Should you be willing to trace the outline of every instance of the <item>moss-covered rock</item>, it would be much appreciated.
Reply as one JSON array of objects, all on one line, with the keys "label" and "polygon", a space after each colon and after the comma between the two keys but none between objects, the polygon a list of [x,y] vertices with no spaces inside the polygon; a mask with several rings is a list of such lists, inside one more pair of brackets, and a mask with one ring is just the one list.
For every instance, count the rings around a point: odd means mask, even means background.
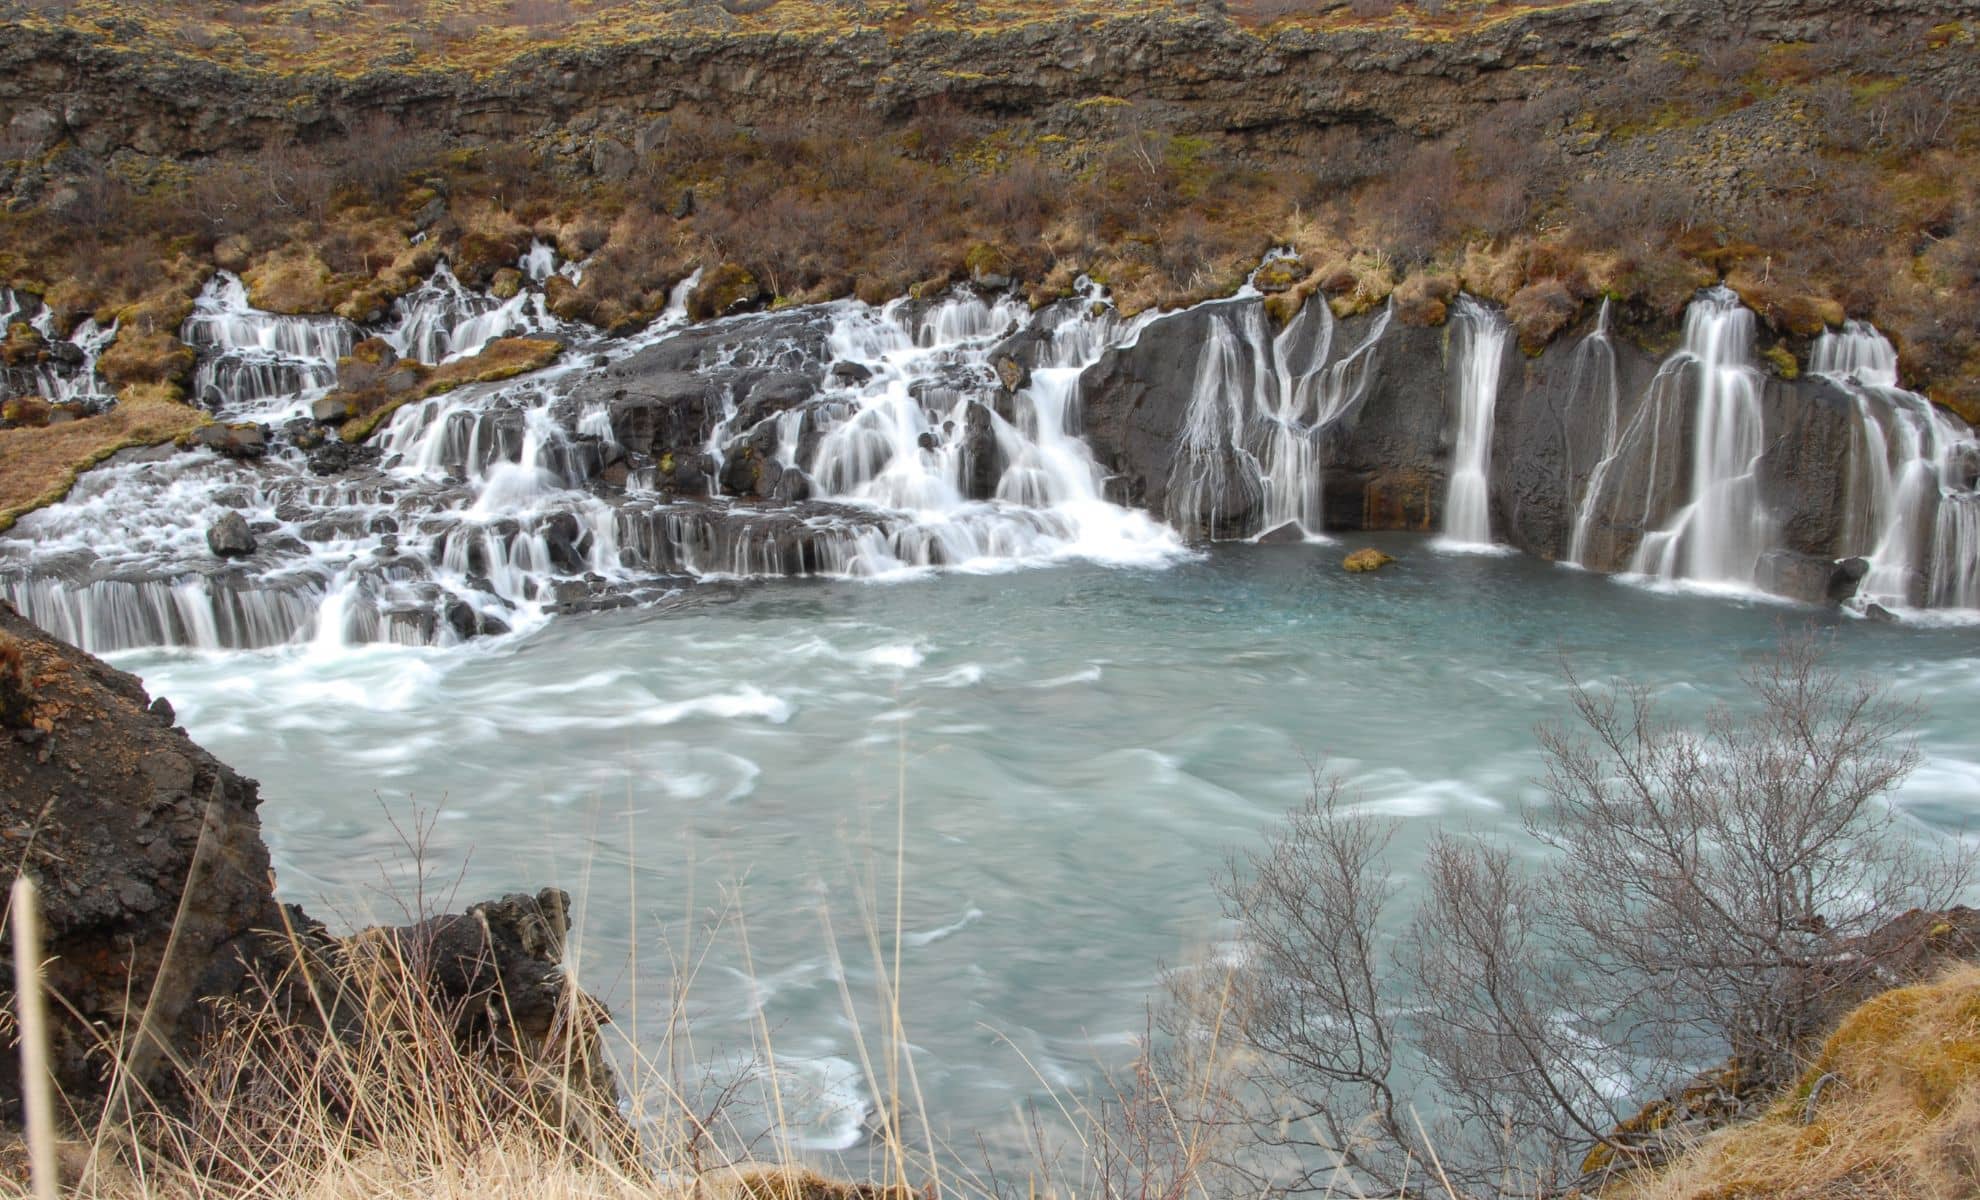
[{"label": "moss-covered rock", "polygon": [[734,262],[725,262],[706,273],[687,299],[687,313],[691,320],[705,320],[740,310],[765,298],[764,290],[754,275],[746,268]]},{"label": "moss-covered rock", "polygon": [[1410,276],[1397,287],[1392,295],[1397,320],[1409,325],[1432,327],[1442,325],[1448,316],[1448,303],[1459,292],[1455,277],[1443,273],[1422,272]]},{"label": "moss-covered rock", "polygon": [[[504,338],[491,341],[479,354],[432,368],[408,359],[364,370],[351,357],[339,361],[340,387],[324,400],[343,403],[352,415],[340,428],[340,436],[349,443],[367,438],[392,413],[404,405],[471,384],[500,381],[551,365],[565,349],[561,342],[540,338]],[[348,378],[360,386],[350,386]]]},{"label": "moss-covered rock", "polygon": [[1517,334],[1521,349],[1530,355],[1538,355],[1555,336],[1573,322],[1580,311],[1580,302],[1564,282],[1558,279],[1543,279],[1527,285],[1513,295],[1507,305],[1507,317]]},{"label": "moss-covered rock", "polygon": [[1352,552],[1343,559],[1342,565],[1345,570],[1352,573],[1366,573],[1375,571],[1395,561],[1393,557],[1373,547],[1365,547]]}]

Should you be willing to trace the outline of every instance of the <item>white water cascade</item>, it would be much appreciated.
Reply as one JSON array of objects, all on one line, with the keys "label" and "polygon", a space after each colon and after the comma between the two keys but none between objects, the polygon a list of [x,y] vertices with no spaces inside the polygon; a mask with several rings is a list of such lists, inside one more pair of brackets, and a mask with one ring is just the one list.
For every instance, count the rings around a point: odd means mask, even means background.
[{"label": "white water cascade", "polygon": [[1753,359],[1754,317],[1728,288],[1716,288],[1701,295],[1686,312],[1683,344],[1664,368],[1683,377],[1689,404],[1691,466],[1685,503],[1662,530],[1644,536],[1630,570],[1669,581],[1685,581],[1744,590],[1754,588],[1760,558],[1772,545],[1773,524],[1758,494],[1757,468],[1764,446],[1760,400],[1762,376]]},{"label": "white water cascade", "polygon": [[[34,296],[0,286],[0,340],[4,340],[14,324],[25,324],[42,337],[54,352],[49,362],[7,370],[14,386],[58,405],[80,405],[93,412],[107,407],[114,402],[96,372],[97,359],[116,337],[118,324],[100,325],[93,317],[82,320],[67,338],[57,335],[54,312]],[[0,379],[0,395],[8,389]]]},{"label": "white water cascade", "polygon": [[252,307],[243,282],[224,270],[207,283],[180,332],[181,339],[201,352],[194,379],[194,396],[203,406],[228,419],[278,420],[302,414],[310,401],[335,385],[338,359],[350,355],[358,333],[350,322],[334,317],[292,317],[263,312]]},{"label": "white water cascade", "polygon": [[1855,594],[1858,605],[1877,604],[1889,608],[1980,608],[1980,499],[1971,488],[1980,450],[1972,431],[1924,397],[1898,387],[1897,355],[1888,340],[1864,322],[1850,321],[1843,329],[1824,332],[1811,351],[1810,372],[1828,377],[1854,398],[1857,417],[1851,451],[1845,552],[1864,556],[1869,567]]},{"label": "white water cascade", "polygon": [[[546,309],[541,291],[523,288],[506,301],[470,290],[460,282],[443,260],[422,284],[395,303],[396,323],[381,335],[400,356],[432,365],[477,355],[491,341],[502,337],[554,331],[558,325]],[[552,252],[537,242],[519,261],[518,268],[539,284],[555,273],[544,266]]]},{"label": "white water cascade", "polygon": [[1444,544],[1454,549],[1491,548],[1490,493],[1491,449],[1502,365],[1509,332],[1502,317],[1469,297],[1459,297],[1453,313],[1450,334],[1453,344],[1455,401],[1454,414],[1455,435],[1444,522]]},{"label": "white water cascade", "polygon": [[[1599,309],[1595,328],[1577,345],[1572,364],[1568,395],[1570,405],[1592,407],[1603,415],[1601,452],[1587,479],[1578,503],[1566,562],[1586,567],[1590,548],[1590,536],[1598,504],[1626,439],[1621,419],[1621,389],[1614,346],[1609,337],[1610,301],[1605,297]],[[1574,461],[1574,446],[1567,447],[1570,462]]]},{"label": "white water cascade", "polygon": [[[473,295],[446,273],[404,302],[391,329],[371,332],[330,317],[283,317],[253,309],[236,278],[217,277],[182,332],[200,351],[201,394],[218,413],[270,429],[266,456],[238,462],[209,450],[140,452],[89,472],[65,502],[28,515],[0,545],[0,592],[40,624],[94,651],[170,644],[222,650],[308,642],[326,650],[365,642],[438,643],[532,627],[556,611],[664,599],[697,578],[781,575],[877,576],[932,568],[993,569],[1071,557],[1134,563],[1165,562],[1181,552],[1181,539],[1157,521],[1104,499],[1102,472],[1077,432],[1080,372],[1141,327],[1118,319],[1097,291],[1034,315],[1019,302],[960,293],[934,303],[904,300],[876,309],[852,301],[684,328],[684,280],[666,317],[630,339],[547,323],[535,288],[504,304]],[[334,382],[335,362],[366,334],[395,336],[413,353],[436,358],[466,352],[505,310],[574,343],[559,365],[511,381],[471,385],[399,409],[364,448],[302,439],[309,399]],[[718,399],[699,490],[660,484],[661,464],[619,444],[623,413],[607,378],[648,351],[681,363],[650,378],[696,381]],[[778,494],[721,495],[722,455],[756,445],[793,483]],[[230,512],[246,519],[255,545],[245,556],[220,557],[207,533]],[[1007,385],[989,363],[993,349],[1021,331],[1030,339],[1024,378]],[[765,409],[754,384],[768,376],[788,383],[786,400]],[[532,279],[566,273],[538,248],[526,261]]]},{"label": "white water cascade", "polygon": [[1191,397],[1168,482],[1166,516],[1189,537],[1242,537],[1291,531],[1308,540],[1323,536],[1323,470],[1315,443],[1326,429],[1361,400],[1373,378],[1378,345],[1391,320],[1388,309],[1375,316],[1358,345],[1334,359],[1337,325],[1325,303],[1307,303],[1277,335],[1270,334],[1264,308],[1252,298],[1201,306],[1208,328],[1195,364]]}]

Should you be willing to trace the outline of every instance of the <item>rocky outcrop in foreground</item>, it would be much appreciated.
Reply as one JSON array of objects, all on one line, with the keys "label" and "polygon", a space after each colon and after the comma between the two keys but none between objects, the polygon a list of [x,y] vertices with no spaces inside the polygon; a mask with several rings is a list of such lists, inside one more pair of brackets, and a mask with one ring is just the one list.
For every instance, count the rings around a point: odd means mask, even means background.
[{"label": "rocky outcrop in foreground", "polygon": [[[414,1008],[448,1017],[460,1048],[514,1065],[523,1090],[555,1090],[570,1124],[591,1144],[620,1138],[615,1085],[597,1042],[604,1009],[575,989],[560,965],[569,924],[568,897],[555,890],[509,897],[407,926],[336,937],[296,908],[278,903],[258,820],[259,786],[204,751],[179,728],[165,699],[150,700],[136,678],[49,637],[0,602],[0,833],[9,875],[25,873],[39,884],[53,1028],[50,1069],[71,1112],[84,1121],[115,1089],[130,1099],[148,1095],[169,1113],[182,1109],[211,1049],[225,1040],[237,1046],[254,1017],[275,1014],[303,1042],[329,1037],[355,1043],[380,1016],[379,995],[424,998]],[[0,1113],[17,1120],[21,1093],[17,1053],[0,1051]],[[0,969],[0,993],[16,990],[10,948]]]}]

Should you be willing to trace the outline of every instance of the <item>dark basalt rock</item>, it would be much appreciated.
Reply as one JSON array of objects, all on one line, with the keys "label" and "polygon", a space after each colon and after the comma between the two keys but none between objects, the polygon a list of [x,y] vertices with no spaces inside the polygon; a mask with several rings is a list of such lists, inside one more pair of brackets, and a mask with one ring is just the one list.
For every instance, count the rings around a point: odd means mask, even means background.
[{"label": "dark basalt rock", "polygon": [[245,518],[237,511],[230,511],[225,513],[210,526],[206,534],[207,543],[213,554],[223,558],[251,555],[256,547],[256,540]]},{"label": "dark basalt rock", "polygon": [[[368,949],[387,943],[399,951],[381,960],[414,974],[441,1011],[460,1015],[454,1033],[465,1048],[493,1046],[564,1081],[564,1108],[544,1112],[590,1143],[630,1146],[597,1034],[604,1009],[569,987],[561,967],[570,900],[560,891],[511,896],[455,914],[336,939],[298,910],[279,905],[271,891],[270,860],[258,826],[259,787],[208,754],[175,727],[169,703],[149,699],[138,680],[44,634],[0,601],[0,635],[18,642],[25,660],[27,724],[0,731],[0,828],[20,842],[7,864],[38,882],[44,929],[45,983],[60,1000],[51,1005],[50,1067],[63,1098],[85,1120],[110,1087],[102,1037],[126,1025],[133,1009],[146,1012],[151,1038],[125,1050],[137,1094],[172,1110],[186,1094],[174,1063],[192,1062],[240,1011],[270,1001],[305,1023],[322,1013],[333,1036],[354,1037],[367,1016],[351,1006],[342,973],[382,961]],[[0,1055],[0,1116],[19,1118],[20,1080],[17,1055]],[[10,927],[0,939],[0,990],[15,990]],[[298,953],[315,983],[297,982]]]},{"label": "dark basalt rock", "polygon": [[966,406],[961,438],[963,491],[967,499],[988,500],[995,497],[999,482],[1008,465],[998,443],[992,414],[983,404],[973,401]]},{"label": "dark basalt rock", "polygon": [[261,458],[266,454],[268,447],[266,431],[261,426],[249,424],[221,425],[215,424],[201,427],[193,432],[191,440],[193,445],[210,449],[226,457],[245,460]]}]

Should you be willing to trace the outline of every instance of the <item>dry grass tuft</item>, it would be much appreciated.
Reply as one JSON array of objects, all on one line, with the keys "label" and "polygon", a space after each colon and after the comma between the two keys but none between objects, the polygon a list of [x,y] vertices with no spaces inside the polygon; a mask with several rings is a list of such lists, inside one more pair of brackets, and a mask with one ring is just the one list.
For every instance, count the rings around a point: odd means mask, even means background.
[{"label": "dry grass tuft", "polygon": [[1713,1135],[1676,1164],[1642,1179],[1625,1179],[1602,1193],[1609,1200],[1844,1200],[1966,1200],[1980,1193],[1980,967],[1966,966],[1933,983],[1886,992],[1855,1009],[1828,1040],[1799,1087],[1758,1120]]},{"label": "dry grass tuft", "polygon": [[209,416],[181,402],[176,388],[158,383],[125,388],[119,403],[105,415],[41,428],[0,429],[0,531],[7,530],[24,513],[56,502],[66,496],[79,473],[126,448],[155,445],[177,439],[210,422]]}]

